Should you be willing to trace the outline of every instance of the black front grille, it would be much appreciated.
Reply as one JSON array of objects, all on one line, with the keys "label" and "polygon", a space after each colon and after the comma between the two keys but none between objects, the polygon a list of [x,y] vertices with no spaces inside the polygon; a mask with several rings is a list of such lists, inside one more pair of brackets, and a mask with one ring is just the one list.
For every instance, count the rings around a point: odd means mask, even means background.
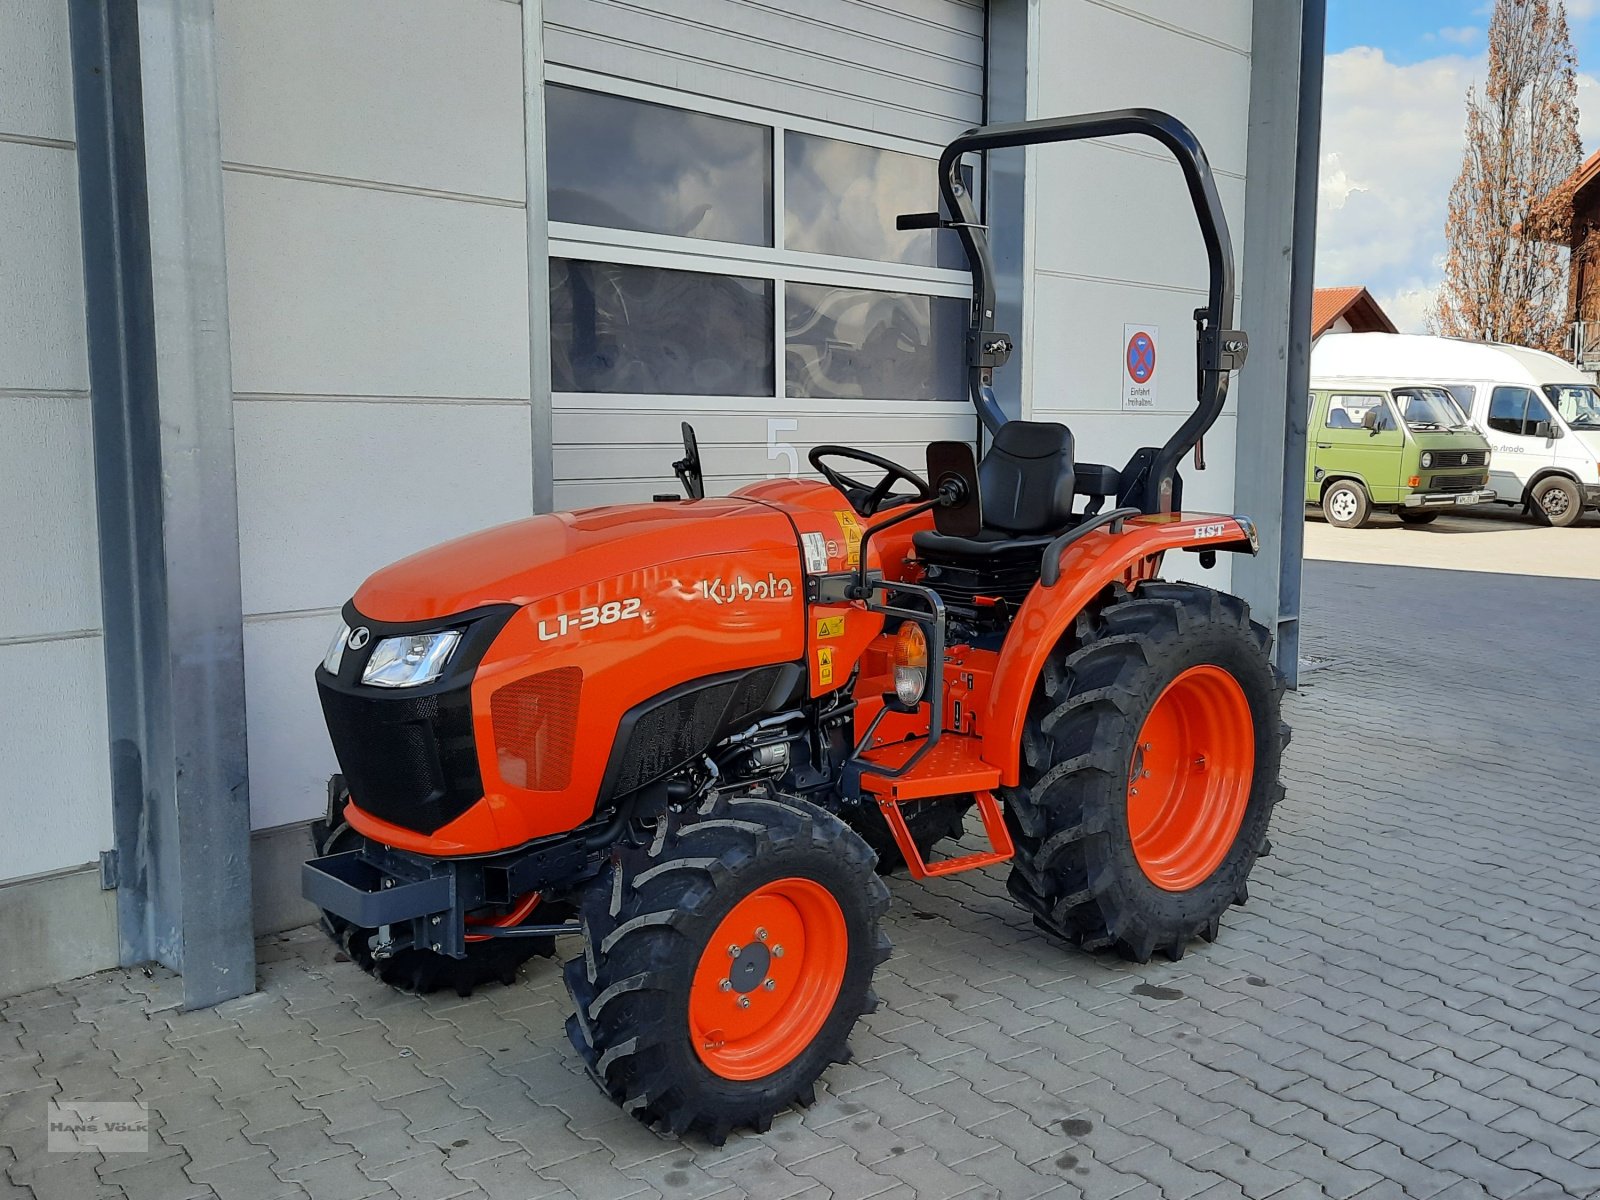
[{"label": "black front grille", "polygon": [[1462,450],[1430,451],[1433,469],[1443,469],[1477,467],[1486,466],[1488,461],[1488,450]]},{"label": "black front grille", "polygon": [[462,814],[483,795],[471,722],[470,683],[456,690],[412,697],[366,689],[367,695],[344,691],[321,676],[319,683],[324,714],[335,752],[356,805],[384,821],[429,834]]},{"label": "black front grille", "polygon": [[1430,481],[1429,490],[1446,493],[1463,493],[1476,490],[1484,484],[1486,478],[1481,472],[1461,475],[1434,475]]}]

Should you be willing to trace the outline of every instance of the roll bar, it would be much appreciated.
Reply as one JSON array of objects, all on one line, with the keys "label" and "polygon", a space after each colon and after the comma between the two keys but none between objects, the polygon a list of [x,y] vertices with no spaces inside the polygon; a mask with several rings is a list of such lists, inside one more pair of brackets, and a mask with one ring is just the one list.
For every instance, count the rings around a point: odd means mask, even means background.
[{"label": "roll bar", "polygon": [[1169,150],[1182,168],[1206,248],[1210,274],[1207,305],[1195,312],[1198,363],[1197,408],[1162,447],[1138,452],[1129,466],[1136,478],[1124,480],[1123,500],[1149,513],[1172,511],[1176,466],[1218,418],[1226,400],[1229,372],[1243,365],[1249,344],[1245,333],[1230,328],[1234,313],[1234,261],[1226,220],[1207,158],[1196,136],[1177,118],[1154,109],[1129,109],[993,125],[971,129],[947,145],[939,159],[939,187],[950,217],[917,213],[899,218],[899,229],[951,227],[959,235],[972,269],[974,293],[967,343],[970,397],[984,425],[993,433],[1007,420],[992,391],[993,370],[1006,362],[1014,346],[1010,335],[995,332],[995,272],[986,234],[961,175],[961,159],[970,152],[1134,134],[1153,138]]}]

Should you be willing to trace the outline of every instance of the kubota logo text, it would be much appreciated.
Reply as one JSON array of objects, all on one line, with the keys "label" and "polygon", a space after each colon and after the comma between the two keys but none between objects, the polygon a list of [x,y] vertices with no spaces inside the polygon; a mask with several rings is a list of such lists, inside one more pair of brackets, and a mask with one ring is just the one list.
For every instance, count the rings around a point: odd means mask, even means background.
[{"label": "kubota logo text", "polygon": [[700,581],[699,587],[703,597],[719,604],[729,604],[738,601],[745,601],[792,597],[794,593],[792,581],[769,574],[766,579],[749,580],[737,572],[731,580],[719,578]]}]

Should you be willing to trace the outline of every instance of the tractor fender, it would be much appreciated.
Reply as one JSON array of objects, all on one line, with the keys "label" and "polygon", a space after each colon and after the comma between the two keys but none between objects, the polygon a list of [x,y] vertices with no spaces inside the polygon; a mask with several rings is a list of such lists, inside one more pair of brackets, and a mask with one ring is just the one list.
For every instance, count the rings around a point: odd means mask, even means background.
[{"label": "tractor fender", "polygon": [[1002,783],[1015,787],[1019,781],[1021,740],[1028,707],[1041,670],[1052,651],[1083,609],[1113,583],[1129,584],[1153,576],[1165,551],[1207,549],[1256,554],[1257,539],[1253,523],[1245,517],[1173,513],[1130,517],[1119,533],[1105,528],[1087,534],[1062,551],[1060,581],[1051,588],[1038,583],[1025,600],[999,653],[984,724],[983,759],[1000,770]]}]

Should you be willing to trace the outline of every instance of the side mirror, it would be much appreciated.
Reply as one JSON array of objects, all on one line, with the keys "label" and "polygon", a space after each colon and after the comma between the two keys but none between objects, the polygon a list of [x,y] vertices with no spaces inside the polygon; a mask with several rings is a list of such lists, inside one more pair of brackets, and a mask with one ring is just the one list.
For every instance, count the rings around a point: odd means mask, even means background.
[{"label": "side mirror", "polygon": [[1534,422],[1533,436],[1551,440],[1558,439],[1563,436],[1563,430],[1552,421],[1545,420]]},{"label": "side mirror", "polygon": [[943,535],[967,538],[976,537],[982,528],[981,502],[975,457],[971,446],[965,442],[941,441],[930,443],[927,450],[927,475],[936,502],[933,511],[936,530]]},{"label": "side mirror", "polygon": [[1378,432],[1378,409],[1375,407],[1367,410],[1362,417],[1362,427],[1372,433]]}]

